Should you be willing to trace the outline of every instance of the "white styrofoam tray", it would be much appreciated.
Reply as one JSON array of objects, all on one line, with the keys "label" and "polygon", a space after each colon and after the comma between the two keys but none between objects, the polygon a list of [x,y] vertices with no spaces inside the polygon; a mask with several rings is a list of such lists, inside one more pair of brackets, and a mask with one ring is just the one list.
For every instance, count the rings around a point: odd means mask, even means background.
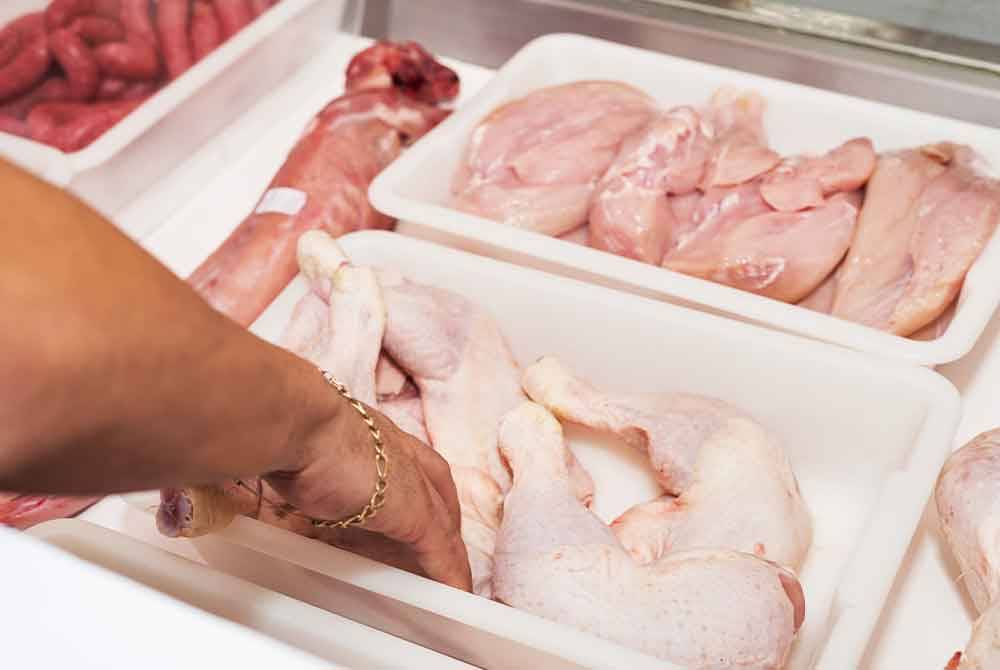
[{"label": "white styrofoam tray", "polygon": [[406,232],[468,250],[676,303],[693,306],[872,353],[932,366],[961,358],[973,347],[1000,301],[1000,284],[995,279],[1000,263],[1000,236],[995,236],[969,272],[953,322],[942,337],[932,341],[911,340],[770,299],[544,235],[521,230],[453,209],[449,205],[451,180],[475,125],[497,106],[542,87],[579,80],[606,79],[627,82],[647,92],[665,106],[704,103],[717,88],[728,85],[760,91],[767,99],[766,127],[772,146],[782,154],[823,152],[852,137],[869,136],[880,152],[948,139],[972,145],[996,168],[1000,168],[1000,133],[993,129],[772,79],[576,35],[547,35],[526,45],[476,97],[381,174],[369,190],[375,208],[409,223]]},{"label": "white styrofoam tray", "polygon": [[[0,154],[59,186],[68,187],[108,217],[113,215],[287,78],[338,34],[349,8],[350,0],[283,0],[158,93],[83,150],[66,154],[57,149],[6,133],[0,133]],[[0,6],[0,25],[18,16],[47,7],[50,0],[10,0]]]},{"label": "white styrofoam tray", "polygon": [[[87,571],[90,564],[101,567],[216,617],[229,621],[324,661],[346,668],[394,668],[411,667],[471,670],[470,666],[315,607],[173,554],[122,534],[82,520],[60,520],[39,525],[26,532],[83,560],[75,568]],[[214,646],[223,647],[220,641],[216,641]]]},{"label": "white styrofoam tray", "polygon": [[[58,521],[25,534],[0,527],[0,554],[4,560],[0,578],[0,632],[4,668],[73,668],[77,670],[105,670],[109,668],[143,668],[149,670],[172,670],[183,667],[274,667],[291,670],[332,670],[329,662],[297,650],[251,630],[205,612],[126,577],[95,562],[85,561],[44,541],[54,534],[65,536],[77,521]],[[133,550],[156,563],[148,551],[159,551],[119,537],[106,538],[109,548]],[[209,577],[200,575],[203,586],[209,586]],[[233,595],[236,601],[250,591]]]},{"label": "white styrofoam tray", "polygon": [[[542,355],[554,354],[603,387],[633,392],[681,390],[720,397],[747,410],[782,436],[815,521],[815,543],[801,574],[807,600],[807,619],[789,667],[834,670],[858,666],[941,464],[950,449],[960,409],[956,390],[936,373],[702,313],[459,252],[390,233],[365,232],[348,235],[340,240],[355,263],[394,267],[414,280],[456,291],[488,309],[499,322],[519,362],[526,365]],[[516,653],[521,662],[566,667],[621,667],[624,650],[492,602],[470,596],[248,519],[240,519],[220,537],[264,555],[300,566],[305,589],[292,586],[292,595],[482,667],[502,667]],[[633,504],[654,497],[658,491],[643,458],[622,446],[574,428],[568,433],[574,449],[597,480],[596,512],[608,521]],[[254,325],[253,331],[274,341],[306,287],[298,277]],[[649,658],[628,667],[657,667]]]}]

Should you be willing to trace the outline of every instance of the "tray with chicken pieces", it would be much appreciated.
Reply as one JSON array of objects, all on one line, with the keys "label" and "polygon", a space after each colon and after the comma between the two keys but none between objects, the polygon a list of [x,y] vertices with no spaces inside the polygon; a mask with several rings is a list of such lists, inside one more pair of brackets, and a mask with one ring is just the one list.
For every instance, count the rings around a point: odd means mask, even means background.
[{"label": "tray with chicken pieces", "polygon": [[[768,668],[855,667],[861,658],[938,469],[949,450],[959,410],[955,390],[930,371],[881,363],[849,351],[491,260],[385,232],[356,232],[336,240],[320,230],[297,237],[298,275],[253,325],[254,331],[333,373],[361,399],[440,452],[450,464],[460,494],[463,536],[473,570],[475,597],[423,579],[411,555],[363,530],[317,529],[262,482],[162,491],[157,526],[168,537],[214,536],[307,569],[316,605],[350,601],[322,597],[347,581],[377,598],[378,605],[352,608],[351,617],[483,667],[510,667],[511,659],[541,667],[617,667],[627,658],[631,667]],[[349,569],[343,561],[344,550],[355,555]]]},{"label": "tray with chicken pieces", "polygon": [[370,194],[374,207],[403,221],[407,232],[480,253],[794,332],[857,349],[931,366],[955,360],[971,350],[1000,301],[1000,288],[993,279],[1000,260],[1000,243],[992,241],[1000,216],[1000,183],[991,172],[1000,160],[1000,142],[996,130],[574,35],[553,35],[528,44],[473,101],[374,181]]}]

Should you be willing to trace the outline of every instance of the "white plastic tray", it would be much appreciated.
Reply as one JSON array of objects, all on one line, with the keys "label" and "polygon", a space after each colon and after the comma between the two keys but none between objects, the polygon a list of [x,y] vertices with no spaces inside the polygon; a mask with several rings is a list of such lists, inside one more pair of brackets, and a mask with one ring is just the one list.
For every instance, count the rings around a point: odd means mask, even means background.
[{"label": "white plastic tray", "polygon": [[[35,142],[0,132],[0,154],[58,185],[69,188],[107,216],[113,215],[286,79],[338,35],[350,0],[283,0],[184,74],[83,150],[68,154]],[[7,0],[0,8],[0,25],[17,16],[46,7],[49,0]]]},{"label": "white plastic tray", "polygon": [[[0,528],[0,554],[4,558],[0,581],[0,630],[4,668],[71,668],[78,670],[106,670],[110,668],[143,668],[147,670],[173,670],[177,668],[242,667],[272,667],[293,670],[334,670],[328,662],[290,647],[244,627],[202,611],[97,564],[80,559],[35,537]],[[61,521],[49,528],[38,528],[33,534],[60,544],[78,545],[74,538],[81,522]],[[108,543],[106,549],[129,549],[151,561],[150,568],[159,565],[155,550],[94,527]],[[234,603],[249,592],[234,594]],[[206,574],[196,578],[207,585]]]},{"label": "white plastic tray", "polygon": [[451,180],[474,126],[499,104],[542,87],[581,79],[614,79],[640,87],[666,106],[703,103],[721,85],[756,89],[768,99],[766,126],[772,145],[783,154],[824,151],[854,136],[871,136],[879,152],[947,139],[972,145],[996,168],[1000,168],[1000,134],[996,130],[603,41],[576,35],[549,35],[526,45],[477,96],[374,181],[369,194],[375,208],[410,223],[404,231],[457,247],[672,302],[689,305],[865,351],[931,366],[961,358],[973,347],[1000,301],[1000,237],[996,235],[968,274],[955,317],[946,333],[935,341],[915,341],[713,283],[543,235],[528,232],[457,211],[448,205]]},{"label": "white plastic tray", "polygon": [[[343,667],[380,669],[411,667],[471,670],[470,666],[328,612],[172,554],[121,534],[81,520],[60,520],[33,527],[30,534],[91,564],[97,565],[214,616],[232,622],[323,660]],[[87,571],[86,564],[76,566]]]},{"label": "white plastic tray", "polygon": [[[858,666],[939,468],[950,448],[959,413],[958,394],[943,378],[927,370],[890,362],[815,342],[451,250],[390,233],[358,233],[341,239],[354,262],[392,266],[418,281],[455,290],[493,311],[521,364],[552,353],[608,388],[636,391],[682,390],[718,396],[746,409],[782,435],[815,521],[815,544],[802,573],[809,614],[789,668],[836,670]],[[621,667],[624,651],[556,626],[498,604],[475,598],[242,518],[222,538],[301,567],[307,588],[289,594],[337,612],[483,667],[500,667],[510,645],[544,654],[533,661],[548,668],[555,658],[571,666]],[[642,459],[617,445],[602,444],[583,432],[571,431],[571,444],[597,481],[596,509],[606,520],[657,492]],[[254,332],[274,340],[306,285],[298,278],[254,325]],[[414,626],[415,610],[428,616],[426,625]],[[385,601],[372,607],[372,593]]]}]

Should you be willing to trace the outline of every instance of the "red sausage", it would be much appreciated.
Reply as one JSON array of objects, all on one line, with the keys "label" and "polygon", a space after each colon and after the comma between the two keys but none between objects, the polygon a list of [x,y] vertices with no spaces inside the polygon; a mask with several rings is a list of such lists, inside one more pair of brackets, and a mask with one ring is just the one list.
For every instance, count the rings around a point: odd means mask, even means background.
[{"label": "red sausage", "polygon": [[27,122],[32,134],[32,138],[68,152],[78,151],[88,145],[126,116],[142,103],[142,99],[128,101],[100,103],[94,104],[66,103],[50,103],[36,106],[29,115]]},{"label": "red sausage", "polygon": [[7,133],[30,139],[31,139],[31,133],[27,123],[20,119],[0,113],[0,132]]},{"label": "red sausage", "polygon": [[120,13],[120,0],[53,0],[45,11],[45,20],[47,28],[51,31],[66,26],[77,17],[97,14],[102,17],[117,19]]},{"label": "red sausage", "polygon": [[104,77],[99,84],[96,96],[98,101],[109,101],[120,100],[122,96],[131,83],[123,79],[111,77]]},{"label": "red sausage", "polygon": [[37,104],[48,102],[61,102],[70,100],[70,94],[69,85],[63,77],[53,76],[43,82],[27,93],[0,106],[0,114],[24,120],[33,107]]},{"label": "red sausage", "polygon": [[106,44],[98,46],[94,53],[101,71],[105,76],[130,80],[149,80],[157,78],[161,72],[159,56],[154,46],[147,42],[140,40],[129,40],[129,41]]},{"label": "red sausage", "polygon": [[22,42],[20,33],[16,30],[5,30],[0,33],[0,66],[6,65],[14,59],[20,51],[22,47]]},{"label": "red sausage", "polygon": [[121,0],[121,12],[120,17],[130,41],[137,38],[147,42],[155,47],[159,43],[150,11],[149,0]]},{"label": "red sausage", "polygon": [[51,58],[47,37],[44,31],[44,16],[40,13],[23,16],[5,27],[4,32],[11,31],[18,34],[21,47],[14,57],[0,69],[0,101],[8,100],[28,91],[42,79],[50,66]]},{"label": "red sausage", "polygon": [[252,14],[255,19],[268,10],[274,3],[269,0],[249,0]]},{"label": "red sausage", "polygon": [[221,24],[214,6],[207,0],[196,0],[193,6],[190,30],[190,39],[195,62],[199,61],[219,46],[223,40]]},{"label": "red sausage", "polygon": [[100,78],[100,73],[97,62],[93,54],[81,37],[68,29],[64,28],[51,33],[49,37],[49,46],[53,56],[65,72],[69,88],[69,92],[71,100],[84,101],[92,99],[96,94]]},{"label": "red sausage", "polygon": [[226,40],[230,38],[248,25],[253,19],[247,0],[214,0],[214,5],[217,11],[222,27],[223,35]]},{"label": "red sausage", "polygon": [[87,43],[91,45],[98,45],[106,43],[123,41],[125,37],[125,30],[120,20],[93,15],[86,15],[74,19],[68,26],[69,30],[79,36]]},{"label": "red sausage", "polygon": [[169,79],[174,79],[178,77],[191,67],[193,60],[191,48],[188,37],[188,27],[190,19],[190,0],[159,0],[157,7],[157,23],[160,41],[162,45],[162,53]]}]

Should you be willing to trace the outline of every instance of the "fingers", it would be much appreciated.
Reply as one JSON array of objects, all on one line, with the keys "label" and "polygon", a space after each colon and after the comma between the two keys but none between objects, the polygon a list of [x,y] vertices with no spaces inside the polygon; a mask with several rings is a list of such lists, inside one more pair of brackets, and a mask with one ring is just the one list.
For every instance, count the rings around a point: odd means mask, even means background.
[{"label": "fingers", "polygon": [[432,483],[428,479],[426,487],[428,498],[431,523],[425,527],[423,534],[417,537],[412,545],[417,561],[429,578],[470,593],[472,586],[471,570],[466,547],[461,538],[458,525],[446,522],[451,517],[444,501]]},{"label": "fingers", "polygon": [[413,452],[419,464],[433,487],[441,497],[456,526],[461,530],[461,509],[456,485],[450,467],[443,457],[431,448],[417,440],[414,440]]}]

